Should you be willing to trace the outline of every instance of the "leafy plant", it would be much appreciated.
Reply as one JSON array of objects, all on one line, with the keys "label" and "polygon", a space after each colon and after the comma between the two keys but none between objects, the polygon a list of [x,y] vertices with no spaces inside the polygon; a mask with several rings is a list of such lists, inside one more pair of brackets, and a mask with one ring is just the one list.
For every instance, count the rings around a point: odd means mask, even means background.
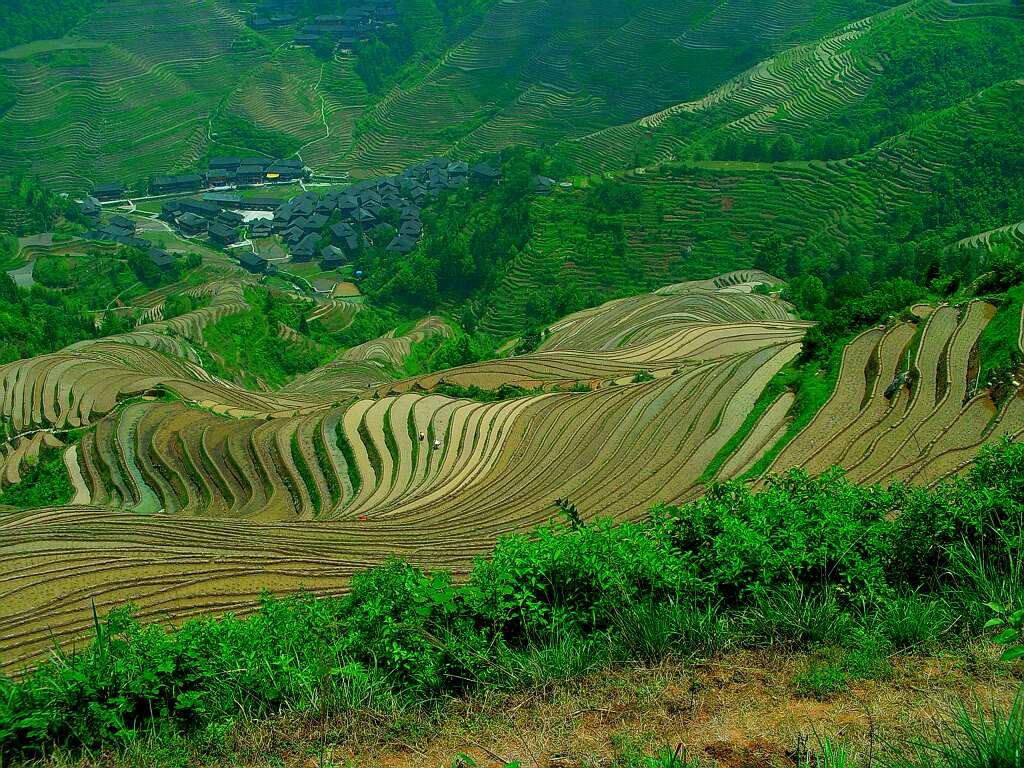
[{"label": "leafy plant", "polygon": [[1001,606],[991,602],[988,606],[997,615],[984,625],[988,629],[1002,629],[993,639],[997,644],[1007,646],[1001,657],[1001,661],[1013,661],[1024,658],[1024,608],[1014,610],[1009,606]]}]

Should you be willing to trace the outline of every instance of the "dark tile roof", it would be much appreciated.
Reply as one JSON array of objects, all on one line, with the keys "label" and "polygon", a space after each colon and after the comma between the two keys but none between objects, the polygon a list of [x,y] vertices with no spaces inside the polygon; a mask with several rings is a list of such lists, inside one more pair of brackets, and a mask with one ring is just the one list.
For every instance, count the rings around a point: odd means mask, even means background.
[{"label": "dark tile roof", "polygon": [[210,237],[220,241],[232,241],[237,240],[239,234],[237,230],[220,222],[214,222],[210,224],[208,231]]},{"label": "dark tile roof", "polygon": [[126,217],[121,215],[114,215],[109,219],[109,224],[113,226],[129,229],[133,231],[135,230],[136,226],[134,222]]},{"label": "dark tile roof", "polygon": [[154,247],[150,249],[149,254],[150,259],[156,266],[165,267],[174,264],[175,260],[175,256],[163,249]]},{"label": "dark tile roof", "polygon": [[390,252],[407,253],[413,250],[417,243],[417,239],[404,234],[399,234],[387,245],[386,250]]}]

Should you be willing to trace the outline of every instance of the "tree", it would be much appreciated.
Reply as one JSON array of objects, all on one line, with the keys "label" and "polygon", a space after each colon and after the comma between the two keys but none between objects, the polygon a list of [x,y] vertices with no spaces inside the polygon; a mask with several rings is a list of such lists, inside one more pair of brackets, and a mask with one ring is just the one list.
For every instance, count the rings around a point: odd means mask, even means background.
[{"label": "tree", "polygon": [[770,154],[772,160],[779,161],[789,160],[795,158],[799,151],[799,147],[793,137],[788,134],[782,134],[772,143]]},{"label": "tree", "polygon": [[754,257],[755,267],[777,277],[787,277],[786,256],[783,250],[783,242],[781,236],[773,231],[760,245]]}]

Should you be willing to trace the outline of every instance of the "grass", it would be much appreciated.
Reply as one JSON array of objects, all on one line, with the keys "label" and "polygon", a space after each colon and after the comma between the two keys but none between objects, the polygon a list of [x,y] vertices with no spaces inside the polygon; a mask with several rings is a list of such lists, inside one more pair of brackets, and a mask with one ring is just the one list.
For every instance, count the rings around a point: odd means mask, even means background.
[{"label": "grass", "polygon": [[347,475],[353,490],[353,494],[357,496],[361,487],[362,479],[357,466],[355,456],[350,443],[344,432],[343,421],[339,420],[336,430],[336,435],[339,447],[346,462]]},{"label": "grass", "polygon": [[983,386],[988,382],[995,382],[1020,366],[1022,358],[1019,340],[1022,308],[1024,308],[1024,286],[1017,286],[1008,290],[995,316],[982,333],[980,340],[981,368],[979,380]]},{"label": "grass", "polygon": [[[426,711],[412,710],[356,683],[351,690],[352,709],[343,714],[329,706],[316,713],[287,713],[270,720],[252,720],[243,713],[197,739],[141,737],[119,753],[108,752],[88,758],[57,751],[44,763],[49,768],[135,768],[184,765],[217,768],[228,765],[285,764],[300,758],[320,765],[403,768],[535,764],[538,757],[561,755],[561,764],[575,768],[603,765],[616,768],[710,768],[715,765],[794,765],[798,768],[855,768],[871,754],[878,768],[1016,768],[1007,740],[1017,735],[1024,719],[1017,690],[1022,676],[1001,677],[988,671],[965,672],[960,662],[965,653],[896,657],[893,676],[875,687],[873,704],[866,704],[856,684],[816,702],[813,711],[790,682],[813,662],[813,655],[734,651],[695,665],[678,661],[624,665],[601,664],[576,678],[554,680],[540,693],[534,688],[478,692]],[[962,700],[962,704],[938,704],[935,711],[919,706],[922,699],[938,702]],[[981,763],[973,745],[981,746],[980,754],[1010,761]]]},{"label": "grass", "polygon": [[801,367],[795,364],[786,365],[766,386],[766,390],[779,393],[792,388],[797,397],[788,414],[791,420],[785,433],[745,474],[744,478],[759,477],[772,463],[785,446],[810,422],[832,394],[839,376],[843,345],[837,343],[823,370],[815,364]]},{"label": "grass", "polygon": [[300,449],[297,435],[294,435],[291,440],[290,449],[292,459],[298,469],[301,478],[309,493],[314,515],[319,514],[322,509],[322,503],[317,484],[315,482],[309,467],[306,462]]}]

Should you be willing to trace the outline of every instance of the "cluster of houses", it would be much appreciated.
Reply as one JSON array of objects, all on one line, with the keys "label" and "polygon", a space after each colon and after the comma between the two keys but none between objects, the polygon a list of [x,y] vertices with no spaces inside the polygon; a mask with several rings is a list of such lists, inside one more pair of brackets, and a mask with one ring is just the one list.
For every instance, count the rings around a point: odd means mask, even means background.
[{"label": "cluster of houses", "polygon": [[[379,247],[389,254],[402,255],[411,252],[419,242],[423,233],[422,209],[445,192],[469,186],[484,187],[500,183],[501,171],[488,163],[470,164],[445,158],[437,158],[411,166],[397,175],[363,181],[321,195],[309,190],[287,200],[273,197],[246,197],[226,190],[206,192],[200,200],[195,197],[165,201],[159,216],[186,237],[207,237],[211,244],[226,247],[241,242],[244,228],[251,239],[279,236],[293,262],[307,262],[318,258],[323,269],[334,269],[352,260],[364,248]],[[212,158],[203,182],[221,187],[233,182],[246,183],[257,175],[257,164],[245,158]],[[134,224],[124,217],[116,216],[92,234],[102,234],[101,239],[134,238]],[[271,261],[253,249],[237,249],[243,266],[255,272],[271,272]],[[550,192],[556,182],[540,175],[533,178],[533,191],[540,194]],[[84,213],[95,216],[98,226],[100,205],[94,196],[82,203]],[[286,167],[277,161],[259,166],[259,174],[277,173]],[[188,188],[185,192],[196,192],[201,188]],[[301,163],[293,167],[301,174]]]},{"label": "cluster of houses", "polygon": [[[342,49],[351,51],[357,42],[368,38],[385,26],[399,23],[400,17],[394,0],[363,0],[338,15],[320,15],[306,22],[298,31],[294,38],[295,45],[312,45],[322,41],[334,43]],[[257,31],[261,31],[290,26],[298,23],[294,5],[286,0],[261,4],[249,20],[249,25]]]},{"label": "cluster of houses", "polygon": [[101,222],[99,202],[93,197],[89,197],[79,205],[81,211],[93,227],[82,235],[85,239],[118,244],[145,251],[156,266],[166,268],[174,264],[175,256],[163,249],[155,246],[149,241],[138,236],[135,222],[122,215],[113,215],[106,223]]},{"label": "cluster of houses", "polygon": [[[158,175],[149,180],[149,192],[154,195],[187,194],[210,188],[239,185],[251,185],[294,182],[309,177],[309,171],[298,158],[269,160],[261,157],[240,158],[236,157],[215,157],[210,159],[206,172],[175,175]],[[129,193],[127,187],[122,182],[111,182],[95,185],[91,197],[100,202],[106,202],[126,199]]]},{"label": "cluster of houses", "polygon": [[[213,244],[224,247],[237,243],[241,238],[240,228],[244,221],[243,215],[236,210],[229,210],[224,207],[224,200],[220,200],[217,195],[206,195],[202,200],[190,199],[169,201],[162,204],[160,218],[171,224],[182,234],[189,237],[197,237],[205,234]],[[261,206],[269,203],[260,201]],[[280,201],[273,200],[274,205]]]},{"label": "cluster of houses", "polygon": [[311,22],[304,25],[294,39],[295,45],[310,45],[322,40],[333,41],[340,49],[352,51],[358,41],[367,39],[385,26],[395,24],[399,21],[399,16],[394,0],[368,0],[356,6],[348,9],[341,15],[319,15]]},{"label": "cluster of houses", "polygon": [[296,23],[298,19],[295,13],[295,4],[289,0],[270,0],[258,6],[249,21],[250,26],[254,29],[260,31],[290,26]]}]

